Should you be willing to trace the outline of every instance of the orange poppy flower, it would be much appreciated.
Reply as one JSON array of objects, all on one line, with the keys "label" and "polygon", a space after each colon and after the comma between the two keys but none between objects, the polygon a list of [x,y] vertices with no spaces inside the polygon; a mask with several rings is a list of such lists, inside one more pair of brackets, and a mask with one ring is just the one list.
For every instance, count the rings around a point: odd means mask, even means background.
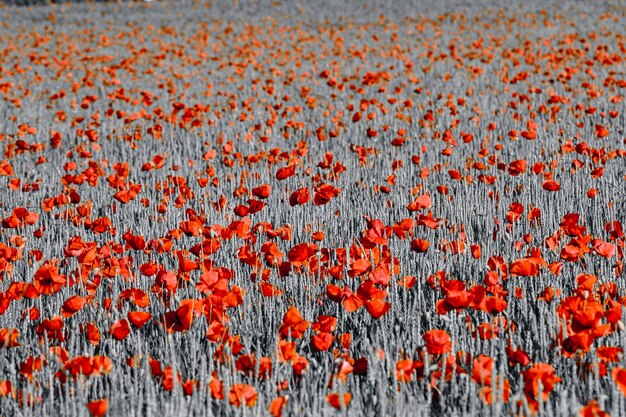
[{"label": "orange poppy flower", "polygon": [[241,384],[234,384],[230,389],[228,397],[231,404],[237,407],[244,405],[251,407],[255,405],[257,400],[258,396],[256,389],[252,386],[248,384],[239,383]]}]

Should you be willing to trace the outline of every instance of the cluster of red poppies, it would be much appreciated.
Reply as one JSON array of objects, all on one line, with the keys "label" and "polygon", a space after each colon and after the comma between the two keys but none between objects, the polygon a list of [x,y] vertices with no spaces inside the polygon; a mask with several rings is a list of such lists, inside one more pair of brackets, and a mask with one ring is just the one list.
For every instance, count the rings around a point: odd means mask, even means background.
[{"label": "cluster of red poppies", "polygon": [[[74,415],[76,401],[93,416],[138,414],[138,410],[189,410],[189,415],[236,412],[331,415],[342,409],[357,415],[580,413],[584,416],[625,415],[626,373],[623,342],[626,158],[624,131],[624,16],[601,5],[564,12],[525,5],[517,12],[498,7],[390,17],[363,7],[362,16],[320,16],[277,1],[249,20],[200,0],[177,13],[164,3],[58,6],[8,9],[15,17],[0,25],[0,407],[28,414]],[[287,11],[293,18],[275,19]]]}]

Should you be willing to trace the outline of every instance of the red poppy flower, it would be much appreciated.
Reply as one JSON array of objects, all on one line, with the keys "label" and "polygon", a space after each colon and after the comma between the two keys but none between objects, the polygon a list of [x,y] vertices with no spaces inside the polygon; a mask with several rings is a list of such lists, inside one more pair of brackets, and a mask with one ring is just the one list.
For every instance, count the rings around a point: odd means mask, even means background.
[{"label": "red poppy flower", "polygon": [[423,337],[426,344],[426,348],[428,353],[434,355],[439,355],[450,352],[452,347],[451,339],[448,333],[444,330],[438,329],[434,329],[436,330],[431,330],[424,333]]},{"label": "red poppy flower", "polygon": [[33,284],[35,288],[40,294],[50,295],[59,291],[66,283],[67,279],[65,275],[60,274],[57,266],[50,261],[46,261],[35,273]]},{"label": "red poppy flower", "polygon": [[92,417],[104,417],[108,410],[108,399],[102,399],[98,400],[92,401],[87,404],[88,411]]}]

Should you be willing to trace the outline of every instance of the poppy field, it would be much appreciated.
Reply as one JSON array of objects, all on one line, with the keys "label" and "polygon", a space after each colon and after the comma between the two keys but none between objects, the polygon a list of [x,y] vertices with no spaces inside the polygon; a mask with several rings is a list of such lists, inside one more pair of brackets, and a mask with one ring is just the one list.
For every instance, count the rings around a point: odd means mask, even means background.
[{"label": "poppy field", "polygon": [[626,416],[625,324],[626,120],[626,8],[607,2],[381,2],[234,0],[229,2],[183,1],[0,5],[0,416],[503,416]]}]

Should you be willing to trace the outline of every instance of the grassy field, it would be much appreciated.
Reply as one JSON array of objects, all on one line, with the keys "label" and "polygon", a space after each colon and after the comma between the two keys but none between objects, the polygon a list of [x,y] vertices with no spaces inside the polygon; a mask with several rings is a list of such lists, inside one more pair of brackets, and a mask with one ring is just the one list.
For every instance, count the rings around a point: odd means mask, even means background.
[{"label": "grassy field", "polygon": [[0,416],[434,416],[626,415],[624,224],[626,220],[626,149],[624,92],[626,88],[626,8],[614,2],[373,2],[226,1],[66,3],[6,1],[0,12]]}]

